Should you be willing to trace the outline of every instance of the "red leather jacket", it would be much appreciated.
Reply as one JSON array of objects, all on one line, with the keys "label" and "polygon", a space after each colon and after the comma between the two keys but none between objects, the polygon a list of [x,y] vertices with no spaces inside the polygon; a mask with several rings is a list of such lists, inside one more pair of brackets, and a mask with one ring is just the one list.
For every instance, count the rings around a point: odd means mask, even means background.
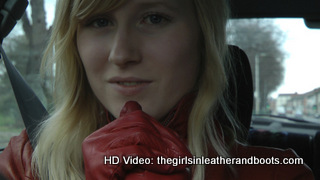
[{"label": "red leather jacket", "polygon": [[[263,164],[247,165],[233,165],[234,171],[236,173],[231,173],[231,169],[226,165],[211,165],[206,165],[206,180],[217,179],[237,179],[242,180],[255,179],[264,180],[277,179],[281,180],[285,179],[287,180],[294,179],[309,180],[314,179],[311,170],[305,165],[291,165],[279,164],[267,165]],[[7,147],[0,155],[0,173],[9,179],[36,179],[32,176],[31,169],[31,155],[33,151],[25,130],[23,130],[21,134],[11,139]],[[283,150],[271,148],[249,146],[237,144],[231,150],[232,157],[239,158],[246,158],[251,159],[253,163],[255,158],[266,158],[264,160],[277,162],[281,163],[284,158],[295,158],[298,156],[291,150]],[[186,134],[187,124],[185,120],[189,113],[190,108],[190,99],[184,98],[172,112],[173,116],[167,125],[170,128],[174,129],[179,134],[182,139],[187,139],[187,132]],[[209,147],[209,155],[208,157],[211,163],[214,159],[216,163],[220,163],[213,150]],[[274,158],[280,158],[277,160]]]}]

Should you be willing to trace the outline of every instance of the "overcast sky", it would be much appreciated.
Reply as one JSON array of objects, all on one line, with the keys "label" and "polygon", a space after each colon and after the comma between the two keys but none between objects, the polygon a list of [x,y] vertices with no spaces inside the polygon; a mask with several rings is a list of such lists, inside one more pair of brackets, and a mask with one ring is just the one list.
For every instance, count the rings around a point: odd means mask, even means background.
[{"label": "overcast sky", "polygon": [[286,69],[284,82],[282,86],[278,89],[277,93],[304,93],[315,89],[320,87],[320,29],[310,29],[305,26],[303,19],[279,19],[275,21],[280,27],[287,35],[287,38],[284,44],[284,49],[288,54],[285,64]]},{"label": "overcast sky", "polygon": [[47,17],[49,25],[50,24],[52,24],[54,17],[55,4],[56,0],[45,0],[45,8],[47,12]]}]

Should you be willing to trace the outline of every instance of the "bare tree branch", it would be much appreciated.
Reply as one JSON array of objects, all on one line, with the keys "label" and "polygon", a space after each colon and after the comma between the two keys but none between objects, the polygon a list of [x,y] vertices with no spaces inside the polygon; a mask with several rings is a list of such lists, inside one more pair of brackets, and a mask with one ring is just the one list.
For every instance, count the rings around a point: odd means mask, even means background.
[{"label": "bare tree branch", "polygon": [[22,17],[23,27],[23,29],[24,31],[28,40],[30,39],[28,38],[31,38],[32,31],[32,27],[30,23],[30,21],[26,13],[26,11]]}]

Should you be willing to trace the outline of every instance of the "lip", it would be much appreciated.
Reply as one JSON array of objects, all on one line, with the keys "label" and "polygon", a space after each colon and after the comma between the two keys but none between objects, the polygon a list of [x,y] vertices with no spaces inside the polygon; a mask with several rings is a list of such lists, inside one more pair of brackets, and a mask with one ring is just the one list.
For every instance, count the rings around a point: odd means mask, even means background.
[{"label": "lip", "polygon": [[141,79],[143,78],[131,77],[113,77],[109,79],[108,82],[114,90],[121,94],[125,96],[132,96],[140,93],[146,89],[152,82],[151,80]]}]

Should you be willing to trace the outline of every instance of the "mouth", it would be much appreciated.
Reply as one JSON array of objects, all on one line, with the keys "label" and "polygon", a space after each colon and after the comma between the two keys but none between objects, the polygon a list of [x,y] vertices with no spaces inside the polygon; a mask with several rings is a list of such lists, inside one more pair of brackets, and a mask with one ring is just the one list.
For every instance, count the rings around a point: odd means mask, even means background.
[{"label": "mouth", "polygon": [[122,86],[132,87],[141,85],[142,84],[147,82],[115,82],[118,84]]},{"label": "mouth", "polygon": [[131,77],[126,78],[118,77],[112,77],[108,82],[115,91],[120,94],[126,96],[131,96],[139,94],[143,92],[152,82],[152,81],[139,78]]}]

